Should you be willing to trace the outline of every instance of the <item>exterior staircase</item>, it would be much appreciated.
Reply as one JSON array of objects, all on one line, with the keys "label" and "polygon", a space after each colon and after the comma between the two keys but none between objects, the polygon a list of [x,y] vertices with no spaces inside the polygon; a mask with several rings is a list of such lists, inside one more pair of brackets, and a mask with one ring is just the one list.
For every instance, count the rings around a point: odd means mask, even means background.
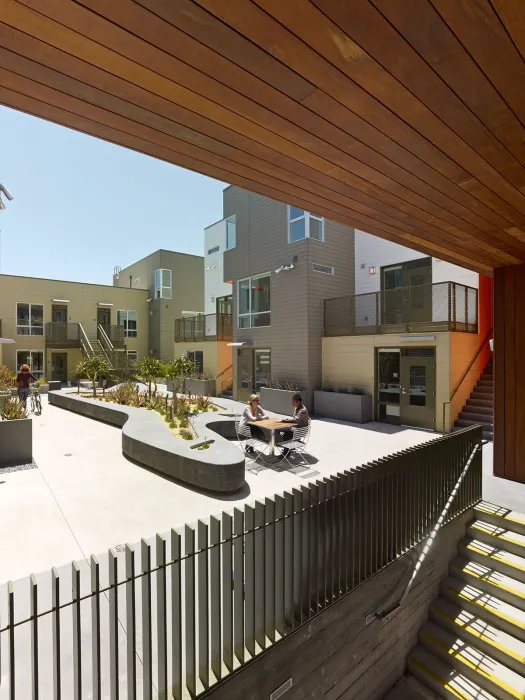
[{"label": "exterior staircase", "polygon": [[89,342],[93,350],[93,354],[101,358],[106,360],[109,364],[111,369],[113,368],[111,360],[101,343],[98,339],[89,338]]},{"label": "exterior staircase", "polygon": [[493,361],[490,360],[466,404],[454,424],[453,431],[457,430],[470,426],[482,424],[483,428],[483,439],[493,440]]},{"label": "exterior staircase", "polygon": [[458,557],[451,562],[448,577],[441,583],[440,596],[431,607],[429,620],[420,630],[419,643],[408,658],[407,673],[387,695],[385,700],[415,700],[423,698],[439,698],[471,700],[508,700],[525,698],[525,516],[487,503],[482,503],[475,509],[475,518],[468,528],[466,538],[458,544]]}]

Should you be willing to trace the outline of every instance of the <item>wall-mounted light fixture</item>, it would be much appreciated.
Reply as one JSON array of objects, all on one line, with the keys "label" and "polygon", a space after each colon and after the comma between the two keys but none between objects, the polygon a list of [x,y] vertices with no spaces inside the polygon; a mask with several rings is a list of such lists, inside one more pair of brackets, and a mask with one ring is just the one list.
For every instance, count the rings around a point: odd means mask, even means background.
[{"label": "wall-mounted light fixture", "polygon": [[369,274],[371,275],[375,275],[376,273],[376,268],[375,266],[371,266],[369,269]]},{"label": "wall-mounted light fixture", "polygon": [[206,272],[211,271],[216,268],[216,265],[212,265],[206,268]]},{"label": "wall-mounted light fixture", "polygon": [[70,300],[66,299],[53,298],[52,301],[58,303],[69,303],[69,301]]},{"label": "wall-mounted light fixture", "polygon": [[103,306],[113,306],[113,303],[105,302],[97,302],[98,305]]}]

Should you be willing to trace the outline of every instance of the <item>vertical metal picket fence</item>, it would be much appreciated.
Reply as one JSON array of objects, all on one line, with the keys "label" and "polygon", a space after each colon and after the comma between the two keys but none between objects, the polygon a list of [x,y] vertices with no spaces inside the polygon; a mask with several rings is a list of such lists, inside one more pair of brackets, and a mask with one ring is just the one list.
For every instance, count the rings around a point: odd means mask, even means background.
[{"label": "vertical metal picket fence", "polygon": [[[176,530],[106,554],[6,585],[0,598],[0,698],[19,699],[75,698],[112,699],[195,698],[304,624],[422,541],[431,531],[476,444],[482,442],[481,428],[473,427],[255,503]],[[482,464],[479,449],[446,517],[450,521],[481,500]]]}]

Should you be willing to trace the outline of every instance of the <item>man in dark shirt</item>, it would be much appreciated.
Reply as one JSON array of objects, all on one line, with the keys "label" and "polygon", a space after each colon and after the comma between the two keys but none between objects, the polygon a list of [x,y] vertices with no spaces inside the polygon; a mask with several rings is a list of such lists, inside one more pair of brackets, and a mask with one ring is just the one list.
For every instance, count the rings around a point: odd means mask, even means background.
[{"label": "man in dark shirt", "polygon": [[[308,419],[309,421],[308,411],[302,401],[302,397],[300,393],[295,393],[292,398],[292,404],[294,407],[294,412],[292,417],[283,419],[284,422],[296,423],[296,427],[301,428],[308,427]],[[276,437],[276,443],[287,441],[292,438],[292,428],[280,432]],[[286,456],[291,452],[288,448],[283,448],[282,454]]]}]

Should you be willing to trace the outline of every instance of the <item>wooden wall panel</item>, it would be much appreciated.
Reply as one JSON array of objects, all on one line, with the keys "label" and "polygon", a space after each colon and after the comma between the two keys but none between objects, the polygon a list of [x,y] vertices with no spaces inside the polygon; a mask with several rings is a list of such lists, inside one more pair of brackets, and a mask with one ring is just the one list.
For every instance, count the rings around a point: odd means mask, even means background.
[{"label": "wooden wall panel", "polygon": [[494,433],[494,475],[525,483],[525,369],[524,365],[525,351],[525,265],[496,269],[494,281],[494,388],[495,392]]}]

